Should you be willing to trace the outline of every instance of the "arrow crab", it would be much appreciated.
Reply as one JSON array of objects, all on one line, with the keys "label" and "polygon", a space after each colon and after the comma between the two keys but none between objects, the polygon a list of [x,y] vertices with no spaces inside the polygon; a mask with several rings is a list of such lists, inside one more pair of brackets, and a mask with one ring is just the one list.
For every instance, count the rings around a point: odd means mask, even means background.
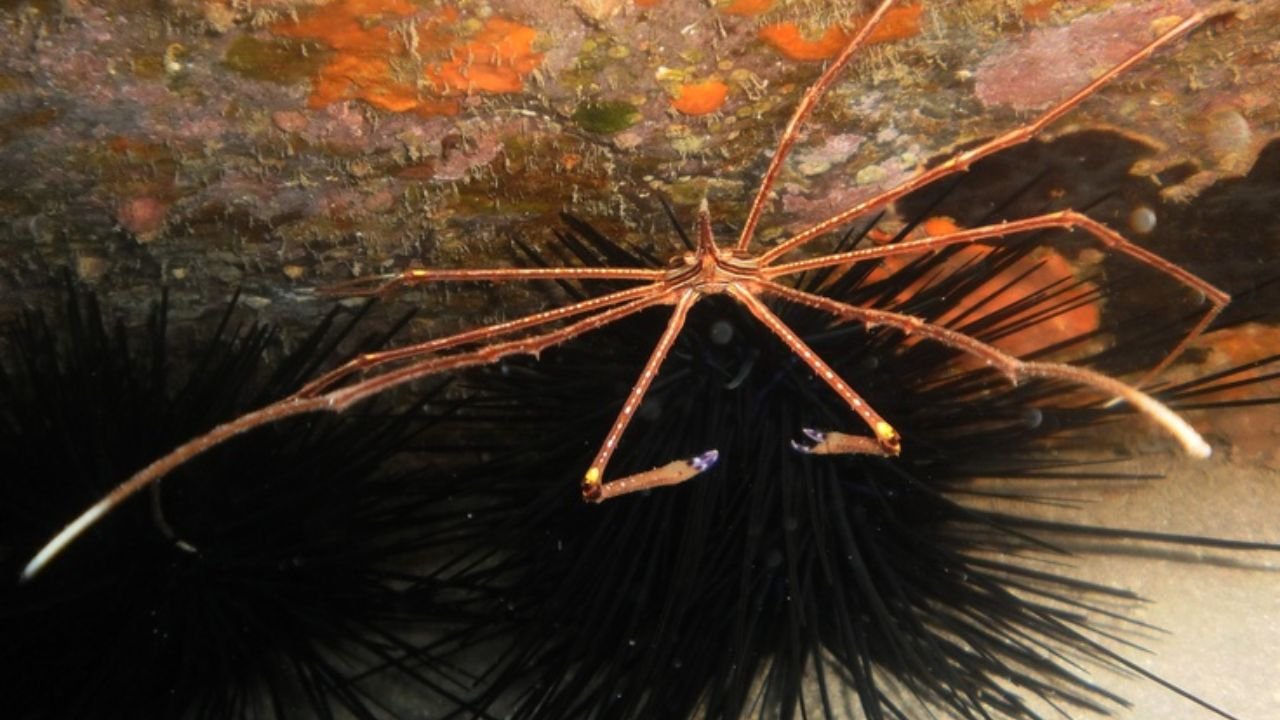
[{"label": "arrow crab", "polygon": [[[609,460],[624,443],[626,430],[677,339],[692,308],[708,296],[723,295],[738,303],[850,408],[852,423],[845,428],[795,428],[806,440],[792,443],[799,451],[817,454],[855,453],[894,456],[909,442],[770,307],[770,302],[806,307],[829,315],[832,321],[891,327],[920,341],[938,343],[970,356],[1005,375],[1011,383],[1041,378],[1068,383],[1099,396],[1125,403],[1175,439],[1192,457],[1208,457],[1211,448],[1185,420],[1142,389],[1203,333],[1229,302],[1229,295],[1185,269],[1133,243],[1114,230],[1080,212],[1065,210],[970,228],[959,228],[882,245],[803,255],[811,242],[853,223],[865,222],[905,195],[965,171],[980,160],[1030,140],[1118,76],[1207,22],[1207,12],[1196,12],[1170,26],[1149,43],[1028,122],[917,171],[902,182],[766,246],[756,237],[759,223],[804,124],[895,3],[883,0],[802,96],[780,136],[735,238],[722,246],[713,235],[711,214],[705,199],[698,210],[689,250],[673,256],[666,268],[586,266],[472,269],[424,268],[359,279],[331,290],[345,295],[382,295],[404,287],[444,282],[612,281],[625,287],[517,318],[393,349],[360,355],[280,400],[207,431],[137,472],[64,528],[24,567],[23,578],[30,579],[89,527],[122,502],[196,456],[240,434],[289,417],[318,412],[342,412],[360,402],[416,380],[490,364],[514,355],[533,355],[650,308],[671,307],[670,317],[580,482],[583,500],[595,503],[652,488],[686,482],[713,466],[719,457],[715,448],[634,475],[608,478]],[[922,254],[969,244],[997,245],[1046,229],[1075,233],[1108,253],[1124,255],[1179,283],[1203,299],[1204,310],[1183,339],[1143,376],[1130,384],[1077,365],[1023,359],[964,333],[904,313],[843,303],[788,282],[805,272]]]}]

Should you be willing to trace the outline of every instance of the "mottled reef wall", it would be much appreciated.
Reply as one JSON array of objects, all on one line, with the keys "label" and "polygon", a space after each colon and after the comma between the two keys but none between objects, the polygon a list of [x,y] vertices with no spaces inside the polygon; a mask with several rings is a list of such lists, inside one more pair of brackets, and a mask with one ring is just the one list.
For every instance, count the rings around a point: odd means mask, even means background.
[{"label": "mottled reef wall", "polygon": [[[828,0],[456,0],[0,0],[0,214],[0,318],[55,296],[64,267],[135,320],[166,286],[179,319],[215,312],[238,287],[245,305],[288,328],[302,328],[331,305],[312,291],[338,281],[418,265],[476,266],[511,263],[513,237],[546,248],[564,210],[588,220],[612,236],[666,256],[675,240],[656,197],[666,195],[684,219],[705,195],[726,235],[740,219],[792,105],[867,7]],[[1280,3],[1145,2],[977,0],[963,3],[902,3],[818,111],[783,176],[761,234],[766,242],[893,183],[947,149],[993,135],[1067,94],[1197,7],[1223,10],[1221,16],[1105,89],[1052,129],[1051,141],[1009,156],[1006,165],[1052,168],[1051,194],[1083,203],[1148,245],[1238,292],[1275,268],[1280,161],[1273,139],[1280,128]],[[415,333],[506,315],[531,301],[520,292],[432,288],[403,299],[422,306]]]}]

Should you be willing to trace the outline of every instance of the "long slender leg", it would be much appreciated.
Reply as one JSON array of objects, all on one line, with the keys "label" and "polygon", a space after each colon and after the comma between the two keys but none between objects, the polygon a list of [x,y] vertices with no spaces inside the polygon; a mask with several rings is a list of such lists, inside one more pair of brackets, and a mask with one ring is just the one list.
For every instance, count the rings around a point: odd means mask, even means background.
[{"label": "long slender leg", "polygon": [[674,294],[669,291],[661,294],[639,298],[572,323],[537,335],[487,345],[471,351],[426,359],[384,373],[347,387],[336,389],[317,397],[326,400],[331,409],[340,412],[353,404],[393,388],[421,378],[493,363],[514,355],[537,355],[548,348],[561,344],[586,333],[634,314],[646,308],[673,302]]},{"label": "long slender leg", "polygon": [[468,352],[437,358],[430,358],[328,393],[309,398],[289,397],[215,427],[206,433],[185,443],[128,478],[60,531],[37,553],[24,569],[21,578],[25,581],[33,577],[51,560],[86,530],[131,496],[161,479],[177,467],[243,433],[293,416],[324,411],[341,412],[356,403],[394,387],[425,377],[487,364],[515,354],[535,354],[652,306],[672,302],[669,293],[642,297],[542,334],[490,345]]},{"label": "long slender leg", "polygon": [[321,290],[322,294],[334,296],[384,296],[402,287],[443,281],[470,282],[490,281],[494,282],[548,280],[617,280],[658,281],[665,277],[666,271],[651,268],[573,267],[554,267],[550,268],[448,269],[411,269],[389,274],[358,278],[326,287]]},{"label": "long slender leg", "polygon": [[1057,379],[1093,389],[1128,402],[1175,438],[1189,455],[1199,458],[1209,457],[1212,449],[1189,424],[1166,406],[1137,388],[1091,370],[1062,364],[1023,361],[971,337],[904,314],[850,305],[782,285],[772,281],[762,281],[757,284],[759,291],[801,305],[825,311],[839,317],[857,320],[870,325],[884,325],[897,328],[908,334],[916,334],[979,357],[1015,382],[1030,377]]},{"label": "long slender leg", "polygon": [[184,444],[146,467],[115,488],[70,523],[43,546],[24,568],[21,575],[21,581],[30,580],[47,564],[87,529],[132,495],[157,481],[182,464],[231,438],[255,428],[295,415],[321,411],[327,406],[323,397],[307,400],[288,400],[275,403],[216,427],[203,435]]},{"label": "long slender leg", "polygon": [[873,247],[771,266],[762,270],[760,274],[769,279],[810,270],[902,254],[924,252],[958,244],[965,244],[981,240],[1002,240],[1018,233],[1054,228],[1084,230],[1105,245],[1165,274],[1201,295],[1211,305],[1186,336],[1156,365],[1144,373],[1135,384],[1141,386],[1158,375],[1183,353],[1190,344],[1205,331],[1230,302],[1230,295],[1196,275],[1152,252],[1131,242],[1104,224],[1075,211],[1068,210],[1058,212],[879,247]]},{"label": "long slender leg", "polygon": [[683,327],[689,310],[700,296],[695,290],[685,290],[680,296],[664,331],[658,341],[585,475],[581,484],[583,499],[592,502],[599,502],[608,498],[657,486],[683,482],[711,466],[706,463],[698,462],[698,458],[709,458],[710,464],[715,461],[714,451],[686,461],[679,461],[655,470],[607,482],[603,480],[604,471],[621,438]]},{"label": "long slender leg", "polygon": [[779,318],[749,291],[735,286],[730,286],[728,292],[743,305],[812,369],[822,381],[832,388],[873,431],[877,443],[883,450],[883,454],[895,455],[899,453],[901,439],[897,431],[854,391],[846,382]]},{"label": "long slender leg", "polygon": [[747,250],[781,168],[791,148],[798,139],[800,126],[809,117],[819,101],[859,48],[871,34],[893,4],[895,0],[884,0],[817,80],[805,93],[784,130],[778,145],[762,178],[736,245],[736,252],[743,253]]},{"label": "long slender leg", "polygon": [[309,382],[295,393],[293,397],[304,398],[319,395],[352,374],[388,363],[451,349],[463,345],[490,340],[506,334],[605,308],[652,294],[656,296],[664,290],[660,284],[634,287],[550,310],[533,313],[520,318],[394,349],[361,354],[339,367]]},{"label": "long slender leg", "polygon": [[863,214],[887,204],[937,180],[968,169],[973,163],[996,152],[1027,141],[1113,79],[1147,58],[1157,50],[1189,32],[1207,19],[1207,14],[1197,12],[1181,22],[1065,100],[1054,106],[1031,122],[1006,132],[972,149],[958,153],[946,161],[930,169],[923,170],[897,186],[859,203],[817,224],[803,230],[761,255],[759,261],[762,266],[771,264],[783,255]]}]

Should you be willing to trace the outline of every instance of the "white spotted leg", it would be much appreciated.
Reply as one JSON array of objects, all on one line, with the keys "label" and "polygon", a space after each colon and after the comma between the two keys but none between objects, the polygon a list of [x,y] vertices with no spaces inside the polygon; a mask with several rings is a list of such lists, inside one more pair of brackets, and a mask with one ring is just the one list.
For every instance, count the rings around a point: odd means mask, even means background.
[{"label": "white spotted leg", "polygon": [[[901,438],[898,432],[882,417],[793,331],[759,299],[750,291],[731,285],[726,291],[746,307],[755,317],[786,344],[789,349],[809,366],[819,378],[840,396],[873,432],[874,437],[857,441],[856,436],[840,435],[845,440],[843,452],[852,452],[893,456],[899,455],[901,448]],[[805,434],[812,440],[817,440],[815,447],[827,449],[822,443],[829,435],[821,431],[806,429]]]},{"label": "white spotted leg", "polygon": [[[1176,439],[1190,457],[1208,458],[1212,449],[1191,426],[1168,407],[1141,390],[1092,370],[1058,363],[1025,361],[965,334],[901,313],[851,305],[769,281],[761,284],[760,291],[792,303],[817,309],[839,317],[865,323],[869,326],[883,325],[933,340],[951,348],[974,355],[1005,376],[1016,385],[1021,379],[1036,378],[1057,380],[1093,389],[1105,395],[1125,401]],[[836,447],[845,441],[844,437],[829,435],[822,439],[830,443],[824,447]],[[759,307],[780,323],[757,298],[747,295]],[[865,419],[879,415],[858,413]],[[853,452],[865,452],[850,444]],[[837,386],[829,381],[833,388],[841,392]]]},{"label": "white spotted leg", "polygon": [[684,325],[689,310],[701,295],[691,288],[680,295],[664,332],[651,353],[639,377],[626,398],[621,409],[581,483],[582,496],[586,501],[598,503],[611,498],[656,487],[679,484],[712,467],[718,459],[718,451],[712,450],[688,459],[677,460],[652,470],[605,482],[604,472],[621,438],[636,412]]},{"label": "white spotted leg", "polygon": [[1194,274],[1154,253],[1131,242],[1104,224],[1073,210],[1066,210],[974,228],[877,247],[871,247],[767,266],[761,270],[761,275],[770,280],[811,270],[893,256],[928,252],[959,244],[983,243],[992,244],[1014,240],[1018,235],[1032,231],[1055,229],[1070,231],[1081,230],[1107,248],[1120,252],[1174,280],[1195,293],[1210,306],[1201,316],[1192,328],[1164,358],[1132,384],[1141,387],[1157,377],[1191,345],[1213,322],[1231,301],[1230,295]]}]

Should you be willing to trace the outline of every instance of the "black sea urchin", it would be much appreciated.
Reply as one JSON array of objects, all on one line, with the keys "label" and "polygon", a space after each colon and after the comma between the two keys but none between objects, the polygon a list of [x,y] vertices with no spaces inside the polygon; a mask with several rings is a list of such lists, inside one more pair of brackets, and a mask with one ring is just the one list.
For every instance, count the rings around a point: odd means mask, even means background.
[{"label": "black sea urchin", "polygon": [[[781,310],[786,321],[911,442],[900,457],[816,457],[788,446],[792,427],[829,427],[844,409],[788,350],[733,303],[706,303],[689,315],[689,326],[636,416],[636,440],[615,459],[624,474],[696,452],[715,441],[722,458],[702,481],[597,508],[585,507],[563,492],[609,422],[661,318],[645,315],[598,332],[592,340],[545,352],[537,363],[509,362],[472,380],[480,401],[466,413],[494,460],[447,482],[475,496],[477,505],[454,525],[463,541],[452,565],[473,567],[462,584],[484,590],[511,643],[487,669],[482,704],[497,716],[522,718],[857,717],[1039,718],[1047,711],[1108,713],[1126,702],[1091,674],[1099,668],[1138,673],[1226,718],[1226,711],[1133,665],[1122,639],[1143,627],[1123,614],[1136,596],[1125,589],[1077,580],[1045,563],[1066,559],[1065,544],[1084,538],[1120,547],[1131,540],[1206,548],[1279,549],[1269,545],[1052,522],[963,502],[985,495],[975,477],[1006,477],[1005,504],[1052,502],[1059,485],[1138,479],[1116,465],[1118,444],[1099,444],[1097,429],[1132,415],[1054,381],[1010,387],[1000,376],[951,348],[911,340],[895,330],[839,324],[806,309]],[[911,313],[989,342],[1033,335],[1064,316],[1112,297],[1105,284],[1038,274],[1049,262],[1031,242],[980,252],[950,250],[913,261],[888,273],[864,267],[812,275],[803,286],[850,303]],[[1112,372],[1138,372],[1133,359],[1178,338],[1180,324],[1172,321],[1134,347],[1100,346],[1104,329],[1053,330],[1033,356],[1075,355],[1078,362]],[[563,245],[586,264],[645,266],[645,258],[618,246],[584,223],[569,218]],[[1170,403],[1223,378],[1168,389]],[[575,297],[597,293],[571,284],[564,287]]]},{"label": "black sea urchin", "polygon": [[[411,643],[407,635],[451,614],[433,609],[432,579],[403,569],[426,537],[405,532],[422,526],[436,499],[424,496],[411,473],[393,465],[418,446],[431,418],[413,409],[293,422],[249,437],[187,466],[176,480],[102,526],[42,582],[6,588],[0,596],[0,621],[5,641],[4,713],[10,718],[199,718],[386,716],[385,701],[357,678],[412,650],[423,672],[429,672],[431,653]],[[4,571],[11,574],[59,520],[173,443],[292,390],[334,357],[339,343],[351,344],[358,317],[339,328],[332,314],[293,350],[280,356],[275,332],[262,325],[234,325],[234,301],[218,325],[187,344],[170,337],[163,303],[152,313],[144,333],[106,323],[93,295],[72,291],[56,320],[32,311],[7,330],[0,372],[0,464],[5,468],[0,503]],[[427,675],[404,668],[384,674],[448,698],[461,685],[446,672]]]}]

